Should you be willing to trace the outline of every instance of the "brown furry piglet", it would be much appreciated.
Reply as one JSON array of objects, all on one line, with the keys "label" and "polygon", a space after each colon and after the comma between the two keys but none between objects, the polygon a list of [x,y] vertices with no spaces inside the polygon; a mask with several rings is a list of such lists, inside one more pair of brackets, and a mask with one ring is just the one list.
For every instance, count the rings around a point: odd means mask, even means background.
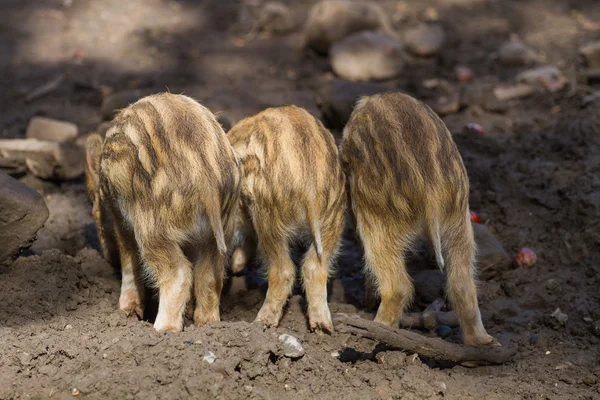
[{"label": "brown furry piglet", "polygon": [[[112,223],[119,251],[123,278],[119,306],[123,311],[141,313],[143,302],[140,272],[144,272],[159,289],[159,309],[154,326],[157,331],[181,331],[183,322],[183,312],[193,287],[196,301],[194,323],[198,325],[219,319],[219,299],[223,281],[227,247],[232,245],[240,188],[240,168],[239,163],[221,127],[211,112],[189,97],[165,93],[146,97],[124,109],[116,116],[104,142],[99,135],[91,135],[87,141],[87,185],[93,204],[93,212],[101,242],[104,247],[113,231],[107,224]],[[193,266],[183,252],[189,249],[195,250]]]},{"label": "brown furry piglet", "polygon": [[268,293],[256,319],[268,326],[277,326],[281,318],[284,305],[291,293],[295,279],[295,268],[289,253],[289,242],[295,239],[304,239],[311,244],[304,258],[302,266],[302,279],[307,299],[310,330],[333,332],[333,327],[327,301],[327,282],[330,265],[338,249],[344,222],[345,202],[345,181],[337,149],[332,135],[319,121],[303,109],[291,106],[268,109],[235,125],[227,135],[242,163],[241,223],[236,233],[241,244],[234,252],[233,261],[234,268],[240,269],[240,264],[247,260],[248,240],[253,238],[257,241],[258,249],[268,268]]},{"label": "brown furry piglet", "polygon": [[441,120],[428,106],[404,94],[390,93],[361,98],[358,102],[344,131],[341,153],[349,183],[350,197],[359,235],[364,245],[366,267],[374,276],[381,297],[381,301],[375,320],[388,325],[398,325],[402,313],[413,297],[414,287],[406,269],[404,255],[414,241],[423,234],[432,241],[439,268],[447,268],[447,292],[462,329],[465,343],[478,346],[498,345],[497,341],[486,332],[481,320],[474,279],[475,244],[469,214],[469,181],[462,159],[449,131]]}]

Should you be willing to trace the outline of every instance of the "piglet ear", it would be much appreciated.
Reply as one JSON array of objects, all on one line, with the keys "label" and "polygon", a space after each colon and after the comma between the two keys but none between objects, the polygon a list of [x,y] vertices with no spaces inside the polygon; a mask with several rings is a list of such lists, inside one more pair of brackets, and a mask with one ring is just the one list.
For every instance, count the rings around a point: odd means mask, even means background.
[{"label": "piglet ear", "polygon": [[98,187],[99,181],[99,175],[100,157],[102,148],[103,140],[101,136],[97,134],[91,134],[86,141],[86,172],[92,179],[96,187]]}]

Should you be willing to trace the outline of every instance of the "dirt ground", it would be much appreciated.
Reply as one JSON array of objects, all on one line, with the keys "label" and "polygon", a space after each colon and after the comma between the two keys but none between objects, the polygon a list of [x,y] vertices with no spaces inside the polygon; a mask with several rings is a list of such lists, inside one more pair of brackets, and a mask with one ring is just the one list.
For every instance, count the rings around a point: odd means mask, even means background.
[{"label": "dirt ground", "polygon": [[[297,287],[278,329],[265,330],[252,323],[265,295],[265,284],[257,271],[231,278],[222,297],[222,322],[195,329],[188,319],[184,333],[157,335],[150,322],[127,317],[117,310],[120,282],[112,267],[101,258],[83,181],[45,182],[27,175],[19,178],[44,193],[51,215],[31,249],[0,271],[0,399],[89,397],[94,398],[264,398],[533,399],[600,399],[599,337],[600,333],[600,234],[600,102],[582,107],[582,92],[541,93],[495,107],[488,102],[494,84],[508,82],[524,68],[498,65],[492,54],[513,33],[545,56],[545,62],[581,78],[583,71],[576,49],[587,40],[600,38],[600,30],[590,29],[585,21],[600,23],[600,4],[595,0],[532,0],[522,1],[454,0],[406,1],[405,18],[395,24],[399,32],[416,21],[428,7],[435,7],[448,37],[441,54],[427,59],[408,59],[404,74],[390,84],[426,100],[433,94],[421,85],[424,79],[445,78],[464,93],[460,111],[444,118],[462,153],[471,179],[471,208],[478,211],[510,254],[525,246],[535,250],[539,260],[533,267],[504,271],[478,287],[483,318],[488,331],[506,344],[520,346],[517,356],[507,365],[470,368],[424,360],[349,334],[318,335],[308,332],[302,294]],[[241,2],[176,0],[3,0],[0,4],[0,138],[22,138],[30,117],[40,115],[75,122],[84,135],[100,124],[101,84],[117,91],[133,87],[143,90],[187,93],[233,122],[273,105],[296,104],[319,116],[314,93],[332,75],[327,60],[305,49],[300,27],[287,36],[246,36],[251,24],[240,16]],[[360,251],[348,233],[330,290],[330,311],[373,315],[365,306]],[[280,356],[277,337],[288,332],[301,341],[306,353],[299,361]],[[48,96],[26,104],[24,94],[60,73],[66,74],[66,82]],[[313,0],[286,1],[300,22],[305,19]],[[454,75],[455,64],[468,65],[476,77],[471,83],[458,83]],[[473,121],[486,129],[485,137],[462,129]],[[557,308],[569,316],[564,327],[549,315]],[[395,1],[380,1],[391,15],[400,8]],[[202,359],[210,350],[217,358],[212,365]],[[460,341],[459,328],[447,340]],[[418,299],[412,309],[420,310],[426,304]]]}]

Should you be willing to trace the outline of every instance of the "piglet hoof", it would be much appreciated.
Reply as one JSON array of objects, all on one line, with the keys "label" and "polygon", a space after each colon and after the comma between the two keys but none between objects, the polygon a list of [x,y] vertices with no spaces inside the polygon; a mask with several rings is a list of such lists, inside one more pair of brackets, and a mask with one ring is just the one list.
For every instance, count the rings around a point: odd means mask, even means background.
[{"label": "piglet hoof", "polygon": [[262,323],[266,327],[277,327],[279,323],[280,318],[279,314],[270,310],[266,310],[263,306],[259,312],[254,322]]},{"label": "piglet hoof", "polygon": [[495,338],[488,334],[483,335],[475,336],[471,338],[464,338],[464,344],[479,347],[502,347],[501,343]]},{"label": "piglet hoof", "polygon": [[143,307],[142,302],[137,290],[132,288],[126,290],[121,293],[119,301],[119,309],[124,312],[129,316],[133,314],[137,315],[138,318],[143,318]]},{"label": "piglet hoof", "polygon": [[331,320],[331,316],[329,310],[325,311],[317,311],[309,312],[309,322],[310,330],[319,334],[332,334],[334,331],[333,324]]},{"label": "piglet hoof", "polygon": [[195,310],[193,319],[194,321],[194,325],[198,327],[212,322],[219,322],[220,320],[220,315],[218,311],[216,312],[204,312],[200,310]]},{"label": "piglet hoof", "polygon": [[167,332],[181,332],[182,328],[171,324],[161,324],[155,323],[154,326],[155,330],[160,333]]}]

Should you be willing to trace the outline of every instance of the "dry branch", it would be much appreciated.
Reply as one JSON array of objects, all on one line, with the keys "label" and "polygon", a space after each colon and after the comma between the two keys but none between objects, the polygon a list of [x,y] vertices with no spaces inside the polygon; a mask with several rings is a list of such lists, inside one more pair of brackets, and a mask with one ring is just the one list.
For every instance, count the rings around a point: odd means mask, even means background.
[{"label": "dry branch", "polygon": [[454,362],[469,365],[500,364],[508,362],[517,353],[517,348],[497,347],[478,347],[455,344],[444,341],[438,338],[429,338],[419,334],[402,329],[397,329],[375,322],[363,319],[359,317],[340,314],[334,314],[334,320],[337,332],[349,333],[381,342],[400,349],[416,353],[424,357],[437,360]]},{"label": "dry branch", "polygon": [[453,311],[445,312],[440,311],[444,304],[445,303],[443,299],[437,299],[432,303],[421,313],[404,313],[401,318],[400,323],[401,326],[406,328],[425,329],[431,330],[441,325],[445,325],[450,327],[454,327],[458,326],[458,321],[454,312]]}]

